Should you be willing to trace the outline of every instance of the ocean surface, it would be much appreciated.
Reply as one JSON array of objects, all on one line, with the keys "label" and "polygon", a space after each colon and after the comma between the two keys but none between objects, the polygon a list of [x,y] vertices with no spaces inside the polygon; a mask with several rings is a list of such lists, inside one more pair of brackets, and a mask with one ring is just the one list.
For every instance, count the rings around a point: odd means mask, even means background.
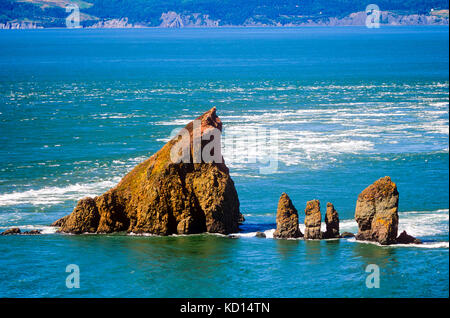
[{"label": "ocean surface", "polygon": [[[0,230],[19,226],[22,230],[41,229],[44,234],[37,236],[0,236],[0,297],[449,297],[449,27],[383,27],[378,29],[349,27],[97,30],[0,30]],[[242,212],[246,219],[238,238],[207,234],[169,237],[118,235],[60,235],[48,224],[71,212],[79,198],[98,195],[112,187],[132,168],[162,147],[173,131],[214,106],[224,124],[224,156],[238,191]],[[396,183],[399,191],[400,231],[404,230],[424,241],[423,245],[383,247],[350,239],[314,241],[272,239],[277,203],[282,192],[287,192],[298,210],[302,224],[307,200],[320,199],[323,214],[328,201],[334,203],[341,220],[341,231],[358,231],[353,219],[357,195],[377,179],[387,175]],[[261,174],[265,153],[251,148],[248,136],[257,128],[278,132],[278,167],[270,174]],[[66,288],[66,267],[74,263],[80,268],[80,288]],[[367,268],[370,263],[380,267],[380,288],[366,288]],[[265,231],[267,238],[255,238],[255,231]]]}]

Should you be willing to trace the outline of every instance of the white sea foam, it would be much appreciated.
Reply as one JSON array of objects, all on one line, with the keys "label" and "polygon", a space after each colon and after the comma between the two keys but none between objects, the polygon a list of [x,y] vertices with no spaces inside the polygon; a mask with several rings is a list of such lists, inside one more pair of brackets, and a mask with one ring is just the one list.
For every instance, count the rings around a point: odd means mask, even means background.
[{"label": "white sea foam", "polygon": [[120,180],[120,178],[112,178],[114,179],[82,184],[81,183],[60,187],[45,187],[37,190],[33,189],[20,192],[15,192],[0,194],[0,206],[27,205],[54,205],[63,203],[69,200],[77,200],[86,196],[95,196],[104,192],[117,184]]},{"label": "white sea foam", "polygon": [[366,241],[361,241],[355,239],[355,238],[351,238],[347,241],[356,242],[362,244],[370,244],[378,246],[385,248],[400,248],[404,247],[413,248],[423,248],[427,249],[440,248],[449,248],[449,242],[427,242],[420,244],[400,244],[386,245],[382,245],[376,242]]},{"label": "white sea foam", "polygon": [[[426,144],[426,151],[448,151],[448,133],[449,129],[448,110],[448,103],[439,96],[426,98],[424,93],[411,102],[389,102],[374,100],[366,102],[354,102],[354,99],[331,105],[327,103],[322,104],[318,103],[314,108],[300,108],[287,104],[285,108],[265,110],[256,109],[244,110],[239,113],[227,111],[222,111],[220,115],[224,125],[222,140],[224,159],[233,169],[245,169],[247,163],[255,157],[258,162],[267,157],[267,151],[263,152],[265,136],[258,136],[255,132],[262,128],[269,130],[275,128],[279,130],[278,152],[278,160],[286,166],[301,165],[313,168],[332,163],[343,154],[377,154],[381,148],[386,153],[402,153]],[[425,85],[414,87],[393,85],[379,86],[312,86],[304,87],[267,85],[258,88],[231,88],[232,92],[254,93],[260,90],[314,90],[318,88],[331,91],[346,90],[360,94],[360,89],[386,88],[379,94],[392,95],[417,94],[417,90],[426,89]],[[157,124],[181,127],[193,119],[187,116],[180,118],[158,122]],[[437,83],[437,87],[447,87],[447,84]],[[171,138],[167,137],[159,140],[166,142]],[[255,143],[263,146],[255,149]],[[398,87],[402,91],[395,91]],[[404,91],[410,89],[409,93]]]}]

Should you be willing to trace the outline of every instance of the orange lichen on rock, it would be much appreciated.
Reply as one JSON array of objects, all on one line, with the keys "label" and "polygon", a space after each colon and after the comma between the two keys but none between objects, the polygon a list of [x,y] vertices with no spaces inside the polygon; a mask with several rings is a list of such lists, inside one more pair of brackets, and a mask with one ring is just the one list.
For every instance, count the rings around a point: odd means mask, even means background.
[{"label": "orange lichen on rock", "polygon": [[396,184],[387,176],[376,181],[365,189],[358,197],[355,212],[355,219],[358,224],[359,230],[356,238],[360,240],[366,240],[379,242],[381,244],[386,245],[395,243],[397,237],[398,227],[398,207],[399,195]]},{"label": "orange lichen on rock", "polygon": [[386,197],[386,196],[398,194],[397,187],[395,183],[390,180],[392,179],[388,176],[381,178],[365,189],[358,197],[358,199],[365,200],[375,200],[379,198]]}]

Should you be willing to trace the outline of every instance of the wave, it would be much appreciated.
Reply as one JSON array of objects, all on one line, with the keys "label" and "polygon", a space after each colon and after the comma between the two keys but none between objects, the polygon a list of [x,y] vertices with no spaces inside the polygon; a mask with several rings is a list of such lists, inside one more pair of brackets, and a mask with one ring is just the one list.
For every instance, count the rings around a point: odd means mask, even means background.
[{"label": "wave", "polygon": [[69,200],[78,200],[83,197],[90,196],[92,197],[98,195],[117,184],[120,180],[120,178],[112,178],[114,179],[84,184],[79,183],[62,187],[46,187],[36,190],[33,189],[20,192],[16,192],[0,194],[0,206],[27,205],[35,205],[33,206],[42,205],[54,205],[61,204]]},{"label": "wave", "polygon": [[354,238],[349,238],[348,241],[355,242],[362,244],[370,244],[378,246],[385,248],[399,248],[403,247],[418,248],[435,249],[433,248],[449,248],[449,242],[425,242],[421,244],[397,244],[391,245],[385,246],[387,245],[382,245],[376,242],[365,241],[361,241],[357,240]]},{"label": "wave", "polygon": [[[357,102],[349,101],[335,104],[319,103],[312,108],[308,106],[287,106],[281,109],[261,110],[257,109],[245,110],[241,112],[221,111],[220,117],[224,123],[222,142],[224,158],[231,167],[243,169],[243,164],[253,163],[254,158],[259,159],[267,158],[273,152],[271,146],[264,142],[267,138],[265,134],[258,135],[258,130],[266,129],[268,135],[270,129],[278,129],[278,151],[278,160],[287,166],[294,165],[313,166],[318,163],[331,162],[341,155],[350,154],[377,154],[381,148],[386,153],[405,153],[422,147],[426,152],[435,151],[448,151],[448,133],[449,129],[448,110],[448,102],[439,97],[403,103],[380,101]],[[180,128],[193,119],[187,116],[173,120],[166,120],[155,123],[159,125],[166,125]],[[167,141],[171,138],[162,138],[158,141]],[[386,94],[394,94],[390,91]]]}]

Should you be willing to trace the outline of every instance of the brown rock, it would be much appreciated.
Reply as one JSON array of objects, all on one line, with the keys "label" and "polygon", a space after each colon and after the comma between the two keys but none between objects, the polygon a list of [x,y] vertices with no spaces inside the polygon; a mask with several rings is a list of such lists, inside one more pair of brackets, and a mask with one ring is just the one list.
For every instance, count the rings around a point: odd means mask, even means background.
[{"label": "brown rock", "polygon": [[266,234],[263,232],[258,232],[260,231],[256,232],[255,236],[259,238],[266,238]]},{"label": "brown rock", "polygon": [[51,226],[60,227],[64,224],[70,215],[67,215],[55,221],[51,224]]},{"label": "brown rock", "polygon": [[[213,108],[196,119],[200,122],[199,129],[194,131],[195,126],[194,122],[189,123],[184,130],[190,138],[186,144],[181,136],[176,136],[147,160],[138,165],[121,180],[117,186],[100,196],[93,198],[85,198],[79,201],[72,214],[56,221],[52,225],[61,227],[60,231],[71,233],[108,233],[122,231],[163,235],[177,234],[189,234],[205,232],[226,234],[239,231],[238,224],[244,220],[239,210],[239,199],[228,169],[223,160],[219,147],[212,147],[208,143],[215,138],[214,132],[221,132],[222,124],[216,113],[217,109]],[[171,153],[182,148],[188,151],[187,161],[173,162]],[[209,153],[219,160],[205,162],[197,153]]]},{"label": "brown rock", "polygon": [[11,228],[9,229],[8,229],[1,233],[1,235],[9,235],[20,234],[21,232],[22,231],[18,228]]},{"label": "brown rock", "polygon": [[355,219],[358,224],[359,230],[356,239],[361,240],[376,241],[383,245],[393,244],[396,241],[398,228],[398,208],[399,194],[395,183],[388,176],[378,180],[364,190],[358,197],[355,212]]},{"label": "brown rock", "polygon": [[326,232],[324,234],[324,238],[339,238],[339,216],[332,203],[328,202],[327,205],[327,209],[325,217],[326,228]]},{"label": "brown rock", "polygon": [[280,198],[278,204],[276,219],[277,227],[273,235],[274,238],[297,238],[303,236],[299,228],[298,213],[292,202],[289,197],[286,193],[282,193]]},{"label": "brown rock", "polygon": [[319,200],[312,200],[307,202],[305,213],[305,239],[322,239],[321,226],[321,219],[320,204]]},{"label": "brown rock", "polygon": [[397,237],[396,242],[398,244],[422,244],[422,241],[406,233],[408,232],[404,231]]},{"label": "brown rock", "polygon": [[340,236],[340,238],[349,238],[354,237],[356,236],[352,233],[348,232],[343,232]]},{"label": "brown rock", "polygon": [[31,231],[26,231],[21,234],[28,235],[37,235],[41,234],[41,231],[39,230],[29,230]]}]

